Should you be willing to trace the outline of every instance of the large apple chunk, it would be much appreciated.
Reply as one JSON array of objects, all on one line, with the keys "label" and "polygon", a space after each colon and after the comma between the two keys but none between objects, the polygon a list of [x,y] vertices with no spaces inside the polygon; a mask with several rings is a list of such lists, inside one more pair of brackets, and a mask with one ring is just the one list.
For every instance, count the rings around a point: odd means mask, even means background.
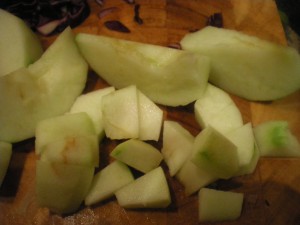
[{"label": "large apple chunk", "polygon": [[37,36],[33,32],[27,25],[24,21],[12,14],[0,8],[0,72],[0,76],[2,76],[12,72],[23,67],[26,67],[30,64],[34,62],[42,55],[43,51],[41,43]]},{"label": "large apple chunk", "polygon": [[202,54],[211,58],[211,72],[209,77],[209,81],[229,92],[250,100],[272,100],[280,98],[292,93],[300,88],[300,57],[297,51],[290,47],[283,46],[235,31],[221,28],[207,27],[197,32],[188,34],[180,41],[183,49]]},{"label": "large apple chunk", "polygon": [[113,38],[109,37],[86,34],[81,33],[76,36],[76,40],[83,55],[93,70],[110,84],[119,89],[131,85],[136,85],[138,89],[156,103],[173,106],[181,105],[185,105],[195,100],[200,97],[207,83],[210,67],[210,60],[206,57],[184,51],[158,46]]},{"label": "large apple chunk", "polygon": [[221,221],[234,220],[238,218],[241,214],[242,209],[243,205],[243,201],[244,195],[240,193],[225,191],[215,190],[206,188],[202,188],[199,192],[198,196],[199,200],[199,222],[212,222]]},{"label": "large apple chunk", "polygon": [[11,157],[12,153],[12,144],[0,141],[0,186],[1,188],[2,183],[7,171]]},{"label": "large apple chunk", "polygon": [[1,140],[9,142],[17,142],[34,136],[36,124],[40,121],[47,118],[63,114],[69,110],[75,100],[81,93],[85,86],[88,66],[80,54],[76,45],[71,29],[67,28],[44,53],[41,58],[27,68],[18,70],[12,73],[6,75],[0,78],[0,136]]},{"label": "large apple chunk", "polygon": [[171,202],[171,198],[169,189],[167,181],[163,170],[161,167],[157,167],[157,168],[149,172],[132,182],[118,190],[115,194],[118,202],[122,207],[129,208],[164,208],[168,206]]}]

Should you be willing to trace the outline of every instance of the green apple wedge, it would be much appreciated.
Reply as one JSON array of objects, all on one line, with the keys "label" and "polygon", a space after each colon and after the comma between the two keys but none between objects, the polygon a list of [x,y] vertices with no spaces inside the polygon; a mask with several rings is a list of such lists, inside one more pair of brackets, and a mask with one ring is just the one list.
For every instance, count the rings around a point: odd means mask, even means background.
[{"label": "green apple wedge", "polygon": [[199,212],[198,214],[199,218],[199,222],[207,222],[228,221],[235,220],[239,218],[242,212],[244,195],[243,193],[240,193],[228,191],[224,191],[205,188],[201,188],[198,194],[199,208]]},{"label": "green apple wedge", "polygon": [[119,89],[131,85],[136,85],[138,89],[156,103],[172,106],[185,105],[190,103],[200,97],[207,84],[210,68],[210,62],[209,58],[189,52],[165,47],[119,39],[97,35],[79,33],[76,37],[76,41],[83,55],[93,70],[111,85]]},{"label": "green apple wedge", "polygon": [[90,188],[85,198],[85,205],[92,205],[102,201],[113,196],[115,192],[124,186],[134,181],[134,177],[132,173],[127,165],[117,160],[114,161],[101,170],[95,174]]},{"label": "green apple wedge", "polygon": [[273,120],[262,123],[258,125],[254,128],[254,133],[258,148],[261,156],[266,157],[264,156],[275,157],[300,157],[300,144],[296,137],[292,133],[290,129],[287,121],[281,120]]},{"label": "green apple wedge", "polygon": [[5,176],[9,165],[12,154],[12,144],[10,143],[0,141],[0,187],[1,187]]},{"label": "green apple wedge", "polygon": [[187,34],[180,42],[183,49],[198,53],[210,57],[211,61],[211,72],[209,77],[209,81],[227,91],[234,94],[249,100],[265,101],[278,99],[286,96],[296,91],[300,88],[300,57],[298,52],[294,49],[290,47],[284,46],[260,39],[256,37],[247,35],[240,32],[223,28],[218,28],[209,26],[196,32]]},{"label": "green apple wedge", "polygon": [[100,140],[102,139],[104,135],[104,131],[102,119],[102,97],[116,90],[115,89],[114,87],[108,87],[101,89],[97,90],[84,94],[81,95],[76,99],[69,112],[72,113],[82,112],[86,112],[91,118],[95,127],[95,130]]},{"label": "green apple wedge", "polygon": [[40,121],[47,118],[63,114],[69,110],[75,100],[81,93],[85,86],[87,75],[88,65],[82,57],[76,45],[71,29],[67,28],[63,33],[61,33],[51,46],[45,51],[41,58],[27,68],[21,69],[1,77],[0,82],[0,140],[6,141],[12,143],[21,141],[34,136],[36,124]]},{"label": "green apple wedge", "polygon": [[153,170],[149,172],[138,178],[132,182],[126,185],[117,191],[116,191],[115,195],[120,206],[127,208],[165,208],[171,203],[171,199],[170,192],[166,178],[163,169],[160,167],[158,167]]},{"label": "green apple wedge", "polygon": [[40,41],[37,36],[29,27],[23,20],[8,12],[0,8],[0,72],[0,76],[3,76],[12,72],[18,69],[25,67],[39,59],[43,52],[43,49]]},{"label": "green apple wedge", "polygon": [[190,156],[192,152],[192,147],[194,139],[194,136],[177,122],[175,121],[164,121],[163,132],[163,144],[161,152],[168,167],[170,175],[173,176],[177,173]]},{"label": "green apple wedge", "polygon": [[163,158],[161,152],[150,144],[147,143],[137,139],[130,139],[124,142],[123,142],[116,146],[110,154],[110,156],[122,162],[135,169],[144,173],[146,173],[154,169],[159,166]]},{"label": "green apple wedge", "polygon": [[94,173],[95,167],[91,166],[87,166],[50,162],[37,160],[36,169],[36,193],[37,201],[40,206],[49,208],[53,212],[60,214],[66,214],[75,212],[79,208],[85,197],[91,185]]}]

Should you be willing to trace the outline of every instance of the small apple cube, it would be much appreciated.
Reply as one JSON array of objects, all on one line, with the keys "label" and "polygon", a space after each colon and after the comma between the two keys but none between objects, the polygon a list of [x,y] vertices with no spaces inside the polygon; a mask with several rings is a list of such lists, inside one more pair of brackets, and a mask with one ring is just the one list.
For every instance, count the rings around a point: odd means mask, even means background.
[{"label": "small apple cube", "polygon": [[90,189],[85,198],[85,205],[91,205],[99,202],[113,196],[115,192],[120,189],[120,188],[135,180],[129,168],[125,164],[121,162],[116,160],[97,173],[94,177]]},{"label": "small apple cube", "polygon": [[254,133],[260,153],[261,156],[280,157],[300,157],[300,146],[299,142],[296,137],[292,134],[287,121],[283,121],[277,120],[279,121],[273,121],[265,122],[259,125],[254,128]]},{"label": "small apple cube", "polygon": [[12,144],[10,143],[0,141],[0,188],[1,186],[7,171],[10,161],[12,154]]},{"label": "small apple cube", "polygon": [[209,222],[226,221],[235,220],[240,217],[243,205],[243,201],[244,195],[240,193],[225,191],[216,190],[205,188],[201,188],[198,195],[199,201],[199,222]]},{"label": "small apple cube", "polygon": [[104,135],[104,131],[102,119],[102,97],[114,91],[116,89],[113,87],[108,87],[101,89],[97,90],[84,94],[81,95],[76,99],[69,112],[72,113],[82,112],[86,112],[90,117],[95,127],[95,131],[99,137],[99,141]]},{"label": "small apple cube", "polygon": [[132,85],[118,90],[102,97],[102,112],[103,124],[106,136],[112,139],[120,139],[139,138],[139,121],[138,102],[137,91],[136,86]]},{"label": "small apple cube", "polygon": [[157,167],[157,168],[145,174],[134,181],[125,186],[118,190],[115,194],[118,202],[122,207],[127,208],[166,208],[171,202],[171,198],[169,189],[167,181],[163,170],[161,167]]},{"label": "small apple cube", "polygon": [[239,166],[239,161],[238,157],[237,148],[232,142],[223,135],[213,128],[209,126],[200,132],[196,137],[193,145],[192,156],[191,161],[196,165],[219,178],[227,179],[235,175],[238,170]]},{"label": "small apple cube", "polygon": [[36,177],[36,191],[37,201],[40,206],[48,207],[52,211],[56,213],[63,214],[72,213],[76,211],[79,207],[83,201],[91,185],[94,173],[94,167],[86,166],[74,165],[59,163],[55,163],[44,161],[37,160]]},{"label": "small apple cube", "polygon": [[183,127],[177,122],[173,121],[164,121],[163,134],[163,144],[161,152],[168,167],[170,175],[173,176],[176,174],[190,156],[192,151],[192,147],[194,140],[194,136],[192,135]]},{"label": "small apple cube", "polygon": [[158,167],[161,162],[163,158],[163,157],[159,150],[157,149],[151,145],[140,140],[134,139],[130,139],[120,144],[111,152],[110,156],[144,173],[146,173]]}]

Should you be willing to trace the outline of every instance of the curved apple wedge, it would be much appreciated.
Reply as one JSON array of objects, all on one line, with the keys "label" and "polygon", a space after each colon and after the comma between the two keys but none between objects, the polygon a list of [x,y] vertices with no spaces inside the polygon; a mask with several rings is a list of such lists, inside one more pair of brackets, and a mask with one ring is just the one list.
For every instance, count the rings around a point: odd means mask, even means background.
[{"label": "curved apple wedge", "polygon": [[27,68],[23,68],[0,78],[0,106],[0,140],[11,142],[18,142],[34,136],[36,124],[41,120],[58,115],[62,114],[68,111],[77,97],[81,94],[85,86],[88,68],[87,64],[80,54],[76,45],[71,29],[67,28],[45,52],[39,60],[32,64]]},{"label": "curved apple wedge", "polygon": [[210,66],[210,61],[207,57],[189,52],[153,45],[101,36],[80,33],[76,37],[76,41],[84,57],[95,72],[110,84],[118,89],[131,85],[136,85],[139,90],[156,103],[172,106],[185,105],[199,98],[206,86],[209,74]]}]

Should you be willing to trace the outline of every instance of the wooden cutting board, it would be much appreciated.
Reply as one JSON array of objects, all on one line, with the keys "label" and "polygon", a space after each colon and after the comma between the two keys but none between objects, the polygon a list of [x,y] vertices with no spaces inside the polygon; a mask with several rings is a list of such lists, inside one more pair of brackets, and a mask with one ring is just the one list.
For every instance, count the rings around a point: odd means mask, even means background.
[{"label": "wooden cutting board", "polygon": [[[204,27],[208,17],[214,13],[222,13],[225,28],[234,29],[271,41],[281,44],[286,45],[286,40],[274,0],[187,0],[136,0],[136,4],[140,5],[139,14],[144,23],[140,24],[134,21],[134,5],[121,0],[105,0],[103,7],[91,0],[89,3],[92,11],[88,19],[80,26],[73,30],[77,33],[82,32],[98,34],[166,46],[177,44],[186,33]],[[6,178],[0,190],[0,225],[40,225],[55,224],[73,225],[77,224],[100,225],[197,225],[198,221],[197,195],[185,197],[183,188],[176,179],[169,177],[165,166],[173,202],[171,206],[163,210],[126,210],[120,207],[113,198],[92,207],[83,207],[77,212],[71,215],[63,216],[53,214],[46,208],[41,208],[36,204],[35,189],[35,163],[37,158],[34,153],[34,138],[14,145],[14,151]],[[243,192],[245,196],[242,214],[238,220],[230,222],[216,223],[229,225],[264,225],[268,224],[277,225],[300,225],[300,160],[291,158],[261,158],[253,174],[236,178],[230,180],[216,182],[215,187],[224,190]],[[283,119],[289,122],[292,131],[300,141],[300,90],[298,92],[278,101],[265,103],[249,102],[238,97],[232,96],[242,113],[245,122],[251,121],[254,126],[262,122],[274,119]],[[172,119],[178,121],[195,135],[200,131],[193,114],[193,104],[183,107],[175,108],[163,107],[166,119]],[[130,29],[131,33],[122,33],[109,30],[104,26],[104,22],[109,20],[118,20]],[[103,166],[111,160],[107,155],[116,143],[104,140],[101,146],[101,165]],[[86,91],[93,90],[108,85],[91,71]],[[40,37],[45,47],[49,46],[57,36],[52,37]],[[98,15],[101,10],[113,7],[111,13]],[[156,145],[161,147],[161,141]]]}]

